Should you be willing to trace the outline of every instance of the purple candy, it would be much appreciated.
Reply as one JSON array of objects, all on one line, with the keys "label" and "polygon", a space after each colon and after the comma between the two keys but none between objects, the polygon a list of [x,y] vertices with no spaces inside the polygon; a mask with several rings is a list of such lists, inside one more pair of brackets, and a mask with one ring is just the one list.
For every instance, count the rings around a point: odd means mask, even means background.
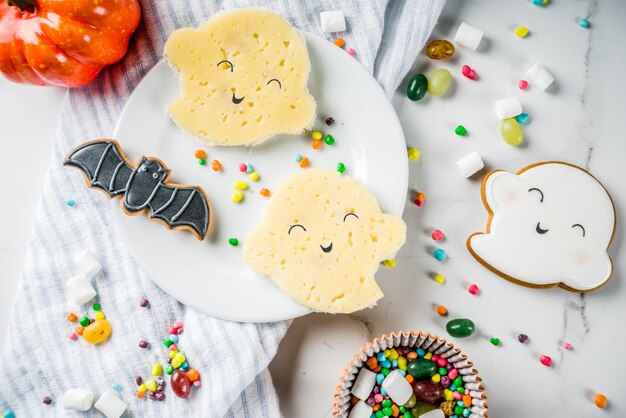
[{"label": "purple candy", "polygon": [[143,380],[141,376],[137,376],[135,379],[135,381],[138,386],[142,384],[143,382]]},{"label": "purple candy", "polygon": [[450,378],[446,376],[442,376],[440,382],[442,386],[442,387],[447,388],[449,387],[451,382],[450,383]]},{"label": "purple candy", "polygon": [[335,122],[334,118],[330,117],[328,117],[325,122],[329,126],[333,125]]},{"label": "purple candy", "polygon": [[149,392],[148,396],[149,396],[150,399],[155,399],[156,397],[156,393],[154,392]]},{"label": "purple candy", "polygon": [[521,333],[518,336],[518,341],[523,344],[524,343],[528,340],[529,337],[525,334]]},{"label": "purple candy", "polygon": [[165,380],[162,378],[160,377],[156,379],[156,382],[158,386],[164,386],[165,384]]},{"label": "purple candy", "polygon": [[144,308],[148,307],[149,303],[150,302],[146,299],[142,299],[140,303],[140,307]]},{"label": "purple candy", "polygon": [[446,366],[445,365],[447,371],[449,371],[453,369],[454,367],[451,363],[447,363]]},{"label": "purple candy", "polygon": [[52,399],[48,396],[45,396],[43,399],[43,403],[47,405],[50,405],[52,403]]},{"label": "purple candy", "polygon": [[138,344],[140,348],[148,348],[149,343],[143,340],[140,340]]},{"label": "purple candy", "polygon": [[375,400],[373,396],[371,396],[367,399],[366,403],[371,407],[372,407],[376,404]]},{"label": "purple candy", "polygon": [[160,385],[158,386],[157,387],[156,392],[158,393],[163,392],[164,388],[164,387]]},{"label": "purple candy", "polygon": [[380,388],[379,386],[375,386],[373,390],[374,393],[376,394],[380,393]]},{"label": "purple candy", "polygon": [[165,398],[165,394],[161,392],[156,394],[156,399],[159,401],[163,401]]}]

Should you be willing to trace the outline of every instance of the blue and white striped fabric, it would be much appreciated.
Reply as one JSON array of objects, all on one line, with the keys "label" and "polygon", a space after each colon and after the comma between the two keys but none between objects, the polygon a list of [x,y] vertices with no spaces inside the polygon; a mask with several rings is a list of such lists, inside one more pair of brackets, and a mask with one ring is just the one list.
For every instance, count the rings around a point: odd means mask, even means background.
[{"label": "blue and white striped fabric", "polygon": [[[348,45],[356,50],[356,58],[374,73],[389,95],[395,90],[421,49],[440,13],[444,0],[370,1],[353,0],[211,1],[194,0],[174,1],[142,0],[143,21],[123,62],[104,71],[97,81],[83,89],[70,91],[66,97],[52,165],[36,215],[34,229],[7,336],[7,344],[0,361],[0,411],[13,410],[17,417],[83,415],[63,409],[61,397],[65,390],[74,387],[89,387],[99,396],[116,381],[122,385],[121,398],[128,404],[129,416],[168,417],[280,417],[278,402],[267,367],[290,323],[242,324],[212,318],[181,305],[162,291],[145,276],[124,247],[112,222],[109,204],[101,194],[88,190],[76,172],[62,167],[61,162],[65,154],[79,143],[92,138],[110,137],[126,99],[145,73],[159,60],[167,36],[177,28],[196,25],[222,9],[251,6],[268,7],[286,17],[297,27],[320,35],[319,12],[326,10],[342,10],[347,16],[348,30],[344,37]],[[78,271],[72,257],[85,247],[91,249],[105,268],[93,280],[104,312],[113,325],[113,335],[107,343],[97,346],[66,338],[75,326],[64,319],[68,312],[93,315],[86,306],[78,309],[67,299],[64,282]],[[202,387],[185,400],[175,397],[168,388],[165,402],[134,398],[136,376],[149,377],[151,364],[166,359],[167,350],[162,344],[168,324],[178,320],[184,321],[186,329],[178,344],[202,375]],[[138,341],[144,339],[152,344],[148,350],[138,348]],[[150,309],[138,308],[142,297],[150,301]],[[41,401],[44,396],[53,397],[53,404],[47,407]],[[71,196],[78,204],[71,208],[65,204]],[[102,416],[93,409],[85,416]]]}]

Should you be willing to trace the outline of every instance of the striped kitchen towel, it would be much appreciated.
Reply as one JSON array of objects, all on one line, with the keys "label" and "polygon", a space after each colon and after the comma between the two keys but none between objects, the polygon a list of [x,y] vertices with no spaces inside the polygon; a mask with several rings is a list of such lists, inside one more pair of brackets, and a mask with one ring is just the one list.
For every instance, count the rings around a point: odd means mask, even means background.
[{"label": "striped kitchen towel", "polygon": [[[184,0],[170,1],[142,0],[142,24],[134,37],[128,54],[121,63],[105,70],[95,82],[84,88],[67,92],[52,163],[37,210],[33,233],[7,336],[7,344],[0,359],[0,411],[13,410],[17,418],[40,416],[80,416],[62,408],[61,396],[68,388],[89,387],[99,396],[116,381],[122,385],[120,396],[128,405],[128,416],[165,417],[280,417],[278,401],[267,367],[290,323],[244,324],[212,318],[177,303],[148,279],[130,256],[115,230],[110,209],[100,194],[89,191],[74,171],[61,166],[65,154],[79,143],[92,138],[110,137],[125,101],[139,81],[160,58],[167,36],[177,28],[196,25],[222,9],[253,6],[270,8],[290,20],[298,28],[321,35],[319,12],[326,10],[341,10],[346,14],[348,29],[342,36],[356,52],[356,58],[374,74],[389,95],[397,88],[429,35],[445,0],[346,0],[218,1]],[[93,280],[106,316],[113,323],[114,335],[105,345],[92,346],[83,341],[74,342],[66,337],[72,326],[64,317],[76,307],[68,300],[64,282],[77,271],[73,256],[84,248],[92,249],[103,266],[103,271]],[[150,364],[163,359],[164,350],[160,342],[168,325],[177,320],[185,322],[185,332],[181,337],[180,346],[194,367],[202,372],[202,387],[185,400],[170,395],[162,403],[134,397],[136,375],[148,377]],[[74,196],[79,203],[72,209],[66,205],[67,196]],[[150,341],[152,347],[146,351],[138,347],[138,340]],[[143,297],[151,301],[148,309],[139,308],[138,303]],[[52,406],[42,404],[43,396],[53,397]],[[102,416],[93,409],[84,416]],[[89,313],[86,306],[76,314]]]}]

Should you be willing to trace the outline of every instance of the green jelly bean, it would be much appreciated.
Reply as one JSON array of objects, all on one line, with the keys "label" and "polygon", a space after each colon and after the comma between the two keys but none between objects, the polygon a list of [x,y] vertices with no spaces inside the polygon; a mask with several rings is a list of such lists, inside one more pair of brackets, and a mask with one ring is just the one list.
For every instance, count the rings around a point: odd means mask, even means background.
[{"label": "green jelly bean", "polygon": [[90,321],[88,317],[84,316],[79,321],[80,325],[84,327],[88,326],[90,323]]},{"label": "green jelly bean", "polygon": [[467,135],[467,131],[465,127],[462,125],[458,125],[455,129],[455,133],[460,136],[465,136]]},{"label": "green jelly bean", "polygon": [[165,346],[169,348],[173,343],[171,340],[167,339],[166,338],[163,342]]},{"label": "green jelly bean", "polygon": [[403,414],[404,418],[415,418],[413,414],[412,413],[408,411],[404,411]]},{"label": "green jelly bean", "polygon": [[523,140],[523,133],[521,128],[519,124],[515,118],[509,118],[502,121],[500,127],[500,132],[501,136],[506,143],[513,146],[517,146],[521,144]]},{"label": "green jelly bean", "polygon": [[475,324],[469,319],[459,318],[461,319],[454,319],[448,322],[446,326],[446,330],[452,337],[461,338],[465,338],[470,336],[474,333],[475,329]]},{"label": "green jelly bean", "polygon": [[451,84],[452,78],[450,71],[444,68],[440,68],[432,72],[428,78],[428,84],[427,89],[430,94],[434,96],[441,96],[445,94]]},{"label": "green jelly bean", "polygon": [[417,74],[410,79],[407,89],[407,96],[410,100],[414,101],[418,101],[422,99],[425,95],[428,90],[428,80],[426,76],[422,74]]},{"label": "green jelly bean", "polygon": [[417,380],[420,380],[432,377],[437,371],[437,365],[433,361],[422,358],[417,358],[409,363],[407,367],[407,372]]},{"label": "green jelly bean", "polygon": [[457,376],[453,381],[453,384],[458,387],[461,387],[463,384],[463,380],[461,376]]},{"label": "green jelly bean", "polygon": [[378,411],[377,411],[375,415],[376,417],[377,418],[383,418],[384,416],[383,412],[380,410]]},{"label": "green jelly bean", "polygon": [[443,376],[447,375],[448,372],[446,368],[444,367],[442,367],[438,369],[438,371],[439,375]]},{"label": "green jelly bean", "polygon": [[416,397],[414,393],[412,393],[410,398],[409,399],[403,406],[403,407],[408,408],[412,408],[415,406],[416,402]]},{"label": "green jelly bean", "polygon": [[233,246],[238,246],[239,242],[237,238],[229,238],[229,240],[228,240],[230,245]]},{"label": "green jelly bean", "polygon": [[101,311],[101,305],[98,303],[94,303],[93,306],[93,310],[96,311]]},{"label": "green jelly bean", "polygon": [[462,416],[464,408],[459,406],[456,406],[454,409],[454,413],[457,415]]},{"label": "green jelly bean", "polygon": [[385,407],[391,407],[392,403],[390,399],[386,399],[382,401],[382,406]]},{"label": "green jelly bean", "polygon": [[385,376],[387,376],[390,372],[390,370],[386,368],[382,368],[381,371],[381,373]]},{"label": "green jelly bean", "polygon": [[337,164],[337,171],[341,173],[344,173],[346,169],[345,164],[340,162],[340,163]]},{"label": "green jelly bean", "polygon": [[324,139],[325,143],[328,145],[333,145],[335,142],[335,140],[333,136],[329,134],[327,134]]},{"label": "green jelly bean", "polygon": [[384,415],[388,417],[391,417],[393,415],[393,411],[391,407],[386,407],[382,409]]}]

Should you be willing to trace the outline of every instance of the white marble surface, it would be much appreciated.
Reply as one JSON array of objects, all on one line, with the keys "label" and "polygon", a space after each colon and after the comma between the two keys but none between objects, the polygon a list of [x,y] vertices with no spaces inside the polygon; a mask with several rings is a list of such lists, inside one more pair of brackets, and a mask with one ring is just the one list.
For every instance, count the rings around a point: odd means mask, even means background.
[{"label": "white marble surface", "polygon": [[[622,373],[626,373],[626,362],[621,359],[624,338],[622,322],[626,316],[626,287],[621,280],[626,268],[623,220],[626,216],[626,190],[624,186],[626,147],[621,128],[626,110],[626,83],[623,78],[626,50],[622,44],[626,36],[626,2],[554,0],[546,7],[533,6],[529,0],[500,2],[449,0],[433,38],[452,38],[461,20],[484,29],[487,38],[477,53],[460,47],[454,60],[436,63],[421,55],[413,67],[415,71],[428,73],[440,65],[452,70],[455,85],[447,96],[414,103],[405,98],[406,80],[392,100],[402,122],[408,144],[420,148],[423,160],[411,164],[410,183],[428,197],[422,209],[408,202],[404,216],[409,228],[408,239],[395,269],[383,269],[377,277],[386,295],[377,308],[349,316],[311,315],[294,321],[271,368],[286,417],[329,417],[331,398],[338,379],[351,356],[370,338],[398,329],[418,329],[445,336],[445,320],[435,315],[434,304],[445,304],[452,315],[472,318],[478,326],[476,336],[458,343],[475,363],[487,385],[491,415],[495,417],[626,417],[626,402],[621,395]],[[588,168],[611,191],[618,214],[618,227],[610,253],[615,262],[614,278],[606,287],[585,296],[556,289],[540,291],[515,286],[486,271],[469,256],[464,243],[469,233],[483,229],[487,219],[479,195],[480,179],[463,180],[456,170],[455,161],[474,150],[480,152],[488,167],[514,171],[535,161],[563,160]],[[7,318],[19,278],[34,211],[50,157],[63,90],[20,87],[0,79],[0,321],[0,344],[4,339]],[[516,94],[532,121],[524,127],[526,145],[514,149],[500,140],[492,102]],[[527,68],[539,60],[556,76],[556,86],[546,93],[531,88],[524,93],[515,87]],[[450,258],[441,265],[429,255],[433,243],[428,233],[434,228],[443,229],[448,239],[442,244]],[[602,411],[593,406],[592,395],[596,390],[607,394],[610,407]],[[467,63],[476,70],[480,78],[473,82],[461,76],[460,67]],[[526,25],[531,33],[527,39],[518,39],[511,33],[517,25]],[[553,356],[553,368],[542,367],[536,359],[541,352]],[[470,136],[461,139],[452,132],[457,124],[466,125]],[[466,293],[469,283],[477,283],[482,290],[477,298]],[[446,284],[438,285],[429,276],[433,271],[446,275]],[[587,30],[576,26],[577,18],[588,16],[592,26]],[[520,331],[531,336],[528,345],[520,345],[515,338]],[[498,348],[488,342],[490,336],[498,336],[503,342]],[[573,344],[571,352],[559,348],[562,340]],[[18,183],[14,178],[16,172],[25,173]]]}]

